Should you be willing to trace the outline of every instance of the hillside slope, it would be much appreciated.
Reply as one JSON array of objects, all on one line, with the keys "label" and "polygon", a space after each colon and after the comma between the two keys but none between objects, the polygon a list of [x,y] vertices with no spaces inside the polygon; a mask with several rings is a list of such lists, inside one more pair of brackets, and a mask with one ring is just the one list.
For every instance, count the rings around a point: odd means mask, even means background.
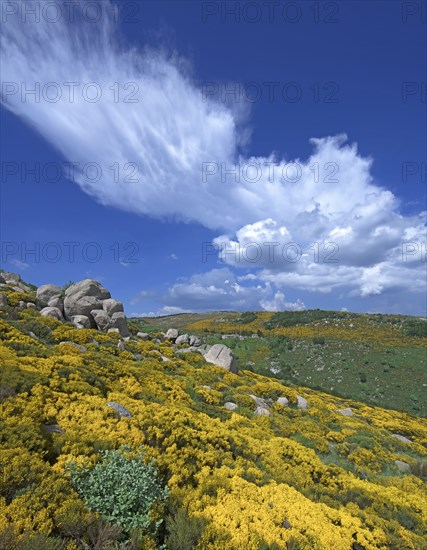
[{"label": "hillside slope", "polygon": [[[150,340],[132,337],[124,342],[117,332],[102,333],[94,329],[78,329],[66,323],[42,315],[34,309],[5,308],[0,325],[1,407],[1,455],[0,547],[54,549],[100,548],[292,549],[418,549],[426,547],[427,505],[426,493],[427,423],[424,419],[303,388],[242,370],[237,375],[206,362],[202,354],[188,351],[153,333]],[[71,481],[66,465],[73,461],[80,468],[98,463],[102,449],[118,449],[124,444],[135,450],[143,447],[148,458],[154,458],[162,482],[171,490],[156,530],[126,536],[89,513]],[[179,516],[185,519],[176,527]]]},{"label": "hillside slope", "polygon": [[264,375],[284,381],[288,385],[296,384],[333,393],[339,396],[410,413],[418,416],[427,417],[427,319],[396,315],[366,314],[315,310],[275,312],[250,312],[244,313],[220,312],[205,314],[185,314],[156,318],[133,319],[132,322],[146,332],[162,330],[170,326],[202,336],[209,344],[220,340],[233,349],[242,367]]}]

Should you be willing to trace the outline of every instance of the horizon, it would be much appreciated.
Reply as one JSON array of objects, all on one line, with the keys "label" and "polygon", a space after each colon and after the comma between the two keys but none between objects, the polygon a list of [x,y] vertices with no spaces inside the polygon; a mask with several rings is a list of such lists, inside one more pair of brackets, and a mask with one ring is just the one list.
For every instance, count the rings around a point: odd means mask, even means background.
[{"label": "horizon", "polygon": [[48,2],[33,0],[2,3],[1,208],[1,267],[38,286],[94,278],[122,299],[128,317],[161,317],[184,313],[321,310],[371,314],[426,316],[426,173],[426,13],[421,2],[279,2],[277,7],[261,2],[79,2],[70,13],[63,1]]}]

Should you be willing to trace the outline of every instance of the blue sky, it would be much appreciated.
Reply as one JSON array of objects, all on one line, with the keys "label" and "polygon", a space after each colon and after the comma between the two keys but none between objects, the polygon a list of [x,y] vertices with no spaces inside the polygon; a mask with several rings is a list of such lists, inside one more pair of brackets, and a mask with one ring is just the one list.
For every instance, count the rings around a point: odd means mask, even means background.
[{"label": "blue sky", "polygon": [[[77,1],[74,19],[60,1],[56,12],[44,2],[2,3],[1,210],[2,267],[38,285],[50,282],[60,284],[89,277],[102,281],[125,305],[127,315],[227,309],[266,310],[314,308],[425,314],[426,266],[425,252],[426,170],[426,11],[423,2],[141,2],[99,3],[99,10]],[[69,82],[76,83],[72,102]]]}]

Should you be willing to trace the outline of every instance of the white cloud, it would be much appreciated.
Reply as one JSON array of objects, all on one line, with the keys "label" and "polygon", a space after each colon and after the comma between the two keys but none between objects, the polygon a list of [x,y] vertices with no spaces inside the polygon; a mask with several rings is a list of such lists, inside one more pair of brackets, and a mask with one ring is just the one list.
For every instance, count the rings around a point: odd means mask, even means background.
[{"label": "white cloud", "polygon": [[305,309],[305,305],[300,299],[295,302],[288,302],[286,301],[284,293],[280,291],[277,291],[274,296],[271,300],[261,300],[260,304],[264,310],[269,311],[275,312],[279,311],[290,310],[299,311]]},{"label": "white cloud", "polygon": [[164,306],[155,311],[143,312],[134,312],[130,314],[130,317],[156,317],[174,315],[182,313],[189,313],[191,310],[183,309],[178,307],[168,306]]},{"label": "white cloud", "polygon": [[30,267],[30,264],[27,263],[23,261],[16,259],[12,259],[8,260],[8,263],[18,270],[22,271]]}]

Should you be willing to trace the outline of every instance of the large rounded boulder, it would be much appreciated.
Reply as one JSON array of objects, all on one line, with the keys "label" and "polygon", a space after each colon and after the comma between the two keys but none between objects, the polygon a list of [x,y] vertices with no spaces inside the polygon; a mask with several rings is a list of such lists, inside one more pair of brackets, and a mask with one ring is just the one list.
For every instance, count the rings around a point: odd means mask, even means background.
[{"label": "large rounded boulder", "polygon": [[[53,284],[47,284],[41,286],[37,288],[36,297],[36,302],[38,306],[43,308],[48,306],[51,307],[58,307],[58,302],[61,298],[62,289],[58,286]],[[53,303],[55,299],[57,303]]]},{"label": "large rounded boulder", "polygon": [[65,292],[64,307],[65,316],[69,321],[73,316],[82,315],[86,316],[91,320],[92,326],[96,326],[94,320],[91,314],[92,310],[103,310],[103,300],[110,299],[111,297],[110,292],[97,281],[90,279],[85,279],[68,287]]},{"label": "large rounded boulder", "polygon": [[231,349],[226,346],[222,344],[214,344],[204,356],[206,361],[221,367],[233,373],[238,373],[238,367],[235,358]]}]

